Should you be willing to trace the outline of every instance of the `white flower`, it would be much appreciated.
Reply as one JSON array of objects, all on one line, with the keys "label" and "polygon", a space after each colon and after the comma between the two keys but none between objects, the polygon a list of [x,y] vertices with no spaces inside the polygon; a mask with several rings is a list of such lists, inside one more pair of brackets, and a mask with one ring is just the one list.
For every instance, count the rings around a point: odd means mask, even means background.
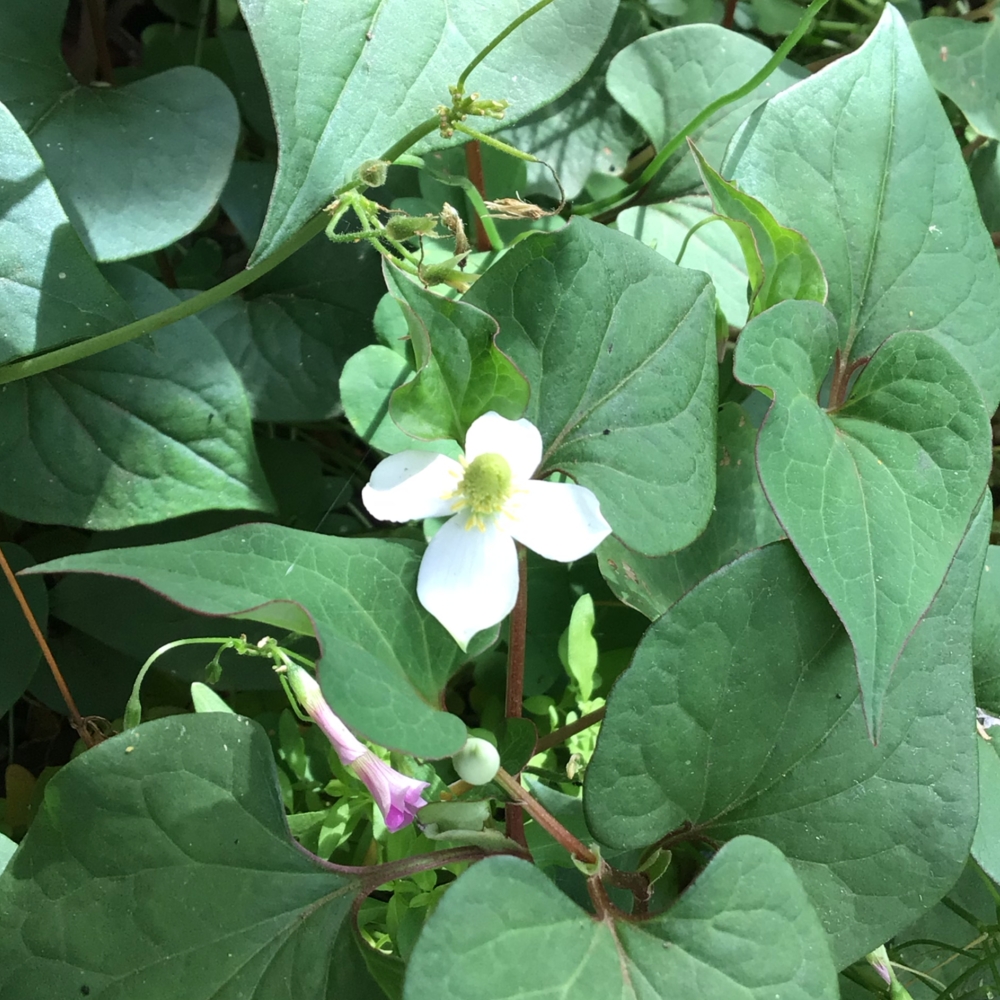
[{"label": "white flower", "polygon": [[460,462],[436,453],[409,450],[387,457],[375,469],[362,495],[366,508],[379,520],[404,521],[455,514],[433,537],[421,562],[416,593],[424,607],[442,623],[464,650],[475,633],[501,621],[514,607],[520,582],[515,540],[546,558],[569,563],[589,554],[611,531],[591,490],[578,485],[531,480],[542,459],[542,440],[538,429],[526,419],[511,421],[492,411],[476,419],[467,431],[465,455]]}]

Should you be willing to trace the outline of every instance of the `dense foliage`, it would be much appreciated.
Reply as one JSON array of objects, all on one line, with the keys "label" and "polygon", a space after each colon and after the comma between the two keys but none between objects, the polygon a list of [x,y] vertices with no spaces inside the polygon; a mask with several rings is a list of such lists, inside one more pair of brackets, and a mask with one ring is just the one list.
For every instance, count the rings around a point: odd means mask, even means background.
[{"label": "dense foliage", "polygon": [[4,0],[0,9],[0,716],[7,719],[0,821],[0,999],[501,1000],[505,998],[768,1000],[991,998],[1000,988],[1000,755],[1000,553],[992,493],[993,423],[1000,398],[1000,27],[992,9],[832,0],[308,0]]}]

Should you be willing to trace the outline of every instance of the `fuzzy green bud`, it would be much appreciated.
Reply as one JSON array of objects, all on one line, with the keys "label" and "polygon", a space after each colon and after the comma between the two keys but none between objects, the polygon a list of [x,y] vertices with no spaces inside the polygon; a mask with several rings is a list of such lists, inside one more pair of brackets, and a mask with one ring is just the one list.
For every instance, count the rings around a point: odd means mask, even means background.
[{"label": "fuzzy green bud", "polygon": [[358,169],[357,173],[358,177],[363,184],[369,187],[381,187],[386,181],[389,162],[383,160],[371,159],[363,162]]},{"label": "fuzzy green bud", "polygon": [[404,215],[396,215],[389,218],[385,225],[385,233],[391,239],[398,242],[418,236],[428,235],[434,232],[437,222],[436,217],[432,216],[415,217]]}]

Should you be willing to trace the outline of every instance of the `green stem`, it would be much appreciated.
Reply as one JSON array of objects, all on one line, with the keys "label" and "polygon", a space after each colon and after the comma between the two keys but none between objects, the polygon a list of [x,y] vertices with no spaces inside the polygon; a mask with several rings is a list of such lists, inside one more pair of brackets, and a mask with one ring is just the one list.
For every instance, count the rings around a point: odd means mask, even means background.
[{"label": "green stem", "polygon": [[124,729],[130,729],[140,725],[142,712],[140,696],[142,683],[148,671],[161,656],[173,649],[192,644],[213,644],[219,646],[230,646],[234,641],[231,637],[200,637],[172,641],[160,647],[145,661],[136,678],[124,712]]},{"label": "green stem", "polygon": [[550,4],[553,0],[540,0],[538,2],[511,22],[484,48],[474,57],[459,76],[456,87],[459,92],[463,92],[466,81],[469,76],[480,63],[505,39],[523,23]]},{"label": "green stem", "polygon": [[488,213],[483,197],[472,181],[467,178],[461,178],[461,186],[472,204],[494,251],[502,251],[505,245],[495,225],[494,221]]},{"label": "green stem", "polygon": [[808,30],[816,16],[830,0],[813,0],[794,30],[784,41],[764,67],[742,86],[710,103],[664,146],[636,179],[615,195],[573,208],[573,215],[592,215],[618,205],[622,200],[638,193],[652,181],[664,165],[681,147],[687,138],[722,108],[746,96],[762,84],[778,67]]},{"label": "green stem", "polygon": [[0,368],[0,385],[43,373],[129,342],[219,303],[271,270],[323,230],[327,217],[321,211],[273,254],[257,264],[221,283],[177,305],[106,333],[36,356],[13,362]]},{"label": "green stem", "polygon": [[470,127],[461,122],[452,122],[452,127],[457,131],[461,132],[508,155],[529,162],[540,162],[535,156]]},{"label": "green stem", "polygon": [[210,12],[211,0],[200,0],[199,17],[193,63],[196,66],[201,66],[202,62],[204,44],[207,33],[207,24]]},{"label": "green stem", "polygon": [[981,933],[987,932],[988,928],[977,917],[968,910],[955,902],[948,897],[944,897],[940,902],[945,906],[968,923],[976,930]]},{"label": "green stem", "polygon": [[689,229],[682,243],[675,261],[675,265],[680,265],[682,259],[686,251],[689,241],[700,228],[710,223],[718,221],[723,221],[723,217],[718,215],[713,215],[702,220]]}]

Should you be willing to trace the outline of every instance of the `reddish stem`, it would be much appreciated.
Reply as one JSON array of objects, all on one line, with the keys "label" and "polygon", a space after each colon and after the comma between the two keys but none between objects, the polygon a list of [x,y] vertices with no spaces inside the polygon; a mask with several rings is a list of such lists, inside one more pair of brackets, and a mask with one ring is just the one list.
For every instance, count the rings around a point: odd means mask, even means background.
[{"label": "reddish stem", "polygon": [[536,755],[563,743],[569,738],[577,733],[581,732],[603,720],[607,708],[604,706],[584,715],[574,722],[559,728],[537,740],[534,751]]},{"label": "reddish stem", "polygon": [[524,810],[558,842],[570,853],[585,864],[596,864],[599,857],[568,830],[522,787],[517,779],[501,768],[495,779]]},{"label": "reddish stem", "polygon": [[[484,173],[480,142],[476,140],[472,140],[465,145],[466,164],[468,177],[484,199],[486,198]],[[487,252],[491,250],[492,246],[478,213],[474,213],[476,240],[476,250],[480,252]]]},{"label": "reddish stem", "polygon": [[0,546],[0,567],[10,586],[33,635],[42,652],[67,707],[72,726],[89,749],[97,743],[90,729],[86,726],[57,664],[46,639],[11,567]]},{"label": "reddish stem", "polygon": [[[507,718],[520,718],[522,713],[526,635],[527,601],[527,551],[518,544],[519,587],[517,599],[509,623],[507,687],[506,694],[505,714]],[[524,829],[524,816],[521,806],[509,802],[505,808],[505,832],[508,837],[528,849]]]},{"label": "reddish stem", "polygon": [[114,85],[114,75],[107,38],[104,0],[86,0],[85,6],[95,50],[96,59],[101,80],[109,84]]},{"label": "reddish stem", "polygon": [[723,19],[721,23],[721,26],[726,29],[732,29],[734,24],[734,20],[737,0],[726,0],[726,5]]}]

